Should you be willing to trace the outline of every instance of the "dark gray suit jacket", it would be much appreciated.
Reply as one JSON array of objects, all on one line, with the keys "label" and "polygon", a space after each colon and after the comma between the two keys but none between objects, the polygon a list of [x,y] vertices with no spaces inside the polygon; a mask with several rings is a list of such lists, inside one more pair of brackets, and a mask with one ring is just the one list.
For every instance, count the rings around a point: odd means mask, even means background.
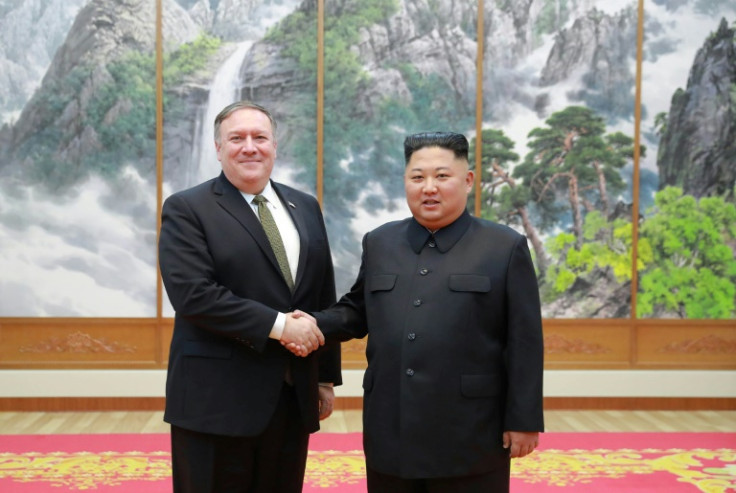
[{"label": "dark gray suit jacket", "polygon": [[319,430],[317,380],[341,384],[339,343],[304,358],[295,357],[268,335],[279,311],[324,309],[335,302],[334,272],[324,222],[319,205],[314,197],[278,183],[271,183],[289,212],[299,233],[301,250],[293,295],[286,284],[259,220],[238,190],[222,174],[217,178],[170,196],[163,205],[159,247],[161,273],[166,290],[176,314],[167,375],[165,420],[175,426],[206,433],[235,436],[251,436],[261,433],[269,422],[278,401],[287,363],[291,361],[293,378],[306,432]]},{"label": "dark gray suit jacket", "polygon": [[541,313],[536,277],[525,237],[507,227],[472,217],[466,211],[459,219],[433,236],[412,218],[387,224],[365,235],[360,273],[351,291],[329,310],[315,314],[326,337],[343,340],[367,335],[367,368],[364,379],[364,446],[368,466],[382,473],[408,478],[452,477],[489,472],[510,459],[502,446],[503,431],[543,431],[542,392],[543,352]]}]

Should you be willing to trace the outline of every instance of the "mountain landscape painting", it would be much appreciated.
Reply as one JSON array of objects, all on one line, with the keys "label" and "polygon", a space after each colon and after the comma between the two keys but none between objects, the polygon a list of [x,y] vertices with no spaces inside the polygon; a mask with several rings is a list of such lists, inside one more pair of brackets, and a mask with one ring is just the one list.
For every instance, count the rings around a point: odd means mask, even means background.
[{"label": "mountain landscape painting", "polygon": [[[220,169],[214,151],[213,119],[222,107],[238,99],[251,99],[271,109],[279,125],[275,179],[314,194],[322,183],[323,207],[335,263],[338,294],[348,291],[358,271],[361,237],[374,226],[409,215],[403,194],[403,138],[417,131],[451,130],[465,134],[471,142],[471,165],[481,161],[479,185],[471,197],[469,211],[510,226],[527,235],[537,270],[545,318],[733,318],[736,313],[736,216],[734,187],[736,178],[736,5],[730,0],[511,0],[507,1],[345,0],[17,0],[1,6],[0,97],[0,316],[152,317],[156,315],[156,257],[157,165],[163,168],[163,197],[216,176]],[[318,61],[318,9],[324,7],[323,62]],[[156,56],[161,55],[163,87],[157,101]],[[323,75],[323,120],[318,122],[318,78]],[[318,163],[317,123],[323,124],[322,163]],[[156,106],[161,102],[164,119],[157,123]],[[161,22],[162,40],[157,45],[156,24]],[[164,316],[174,314],[164,297]],[[160,122],[164,141],[155,140]],[[164,157],[156,162],[159,143]]]},{"label": "mountain landscape painting", "polygon": [[88,0],[19,0],[3,3],[0,14],[2,80],[0,156],[0,315],[18,317],[151,317],[156,315],[156,95],[155,88],[156,8],[155,0]]}]

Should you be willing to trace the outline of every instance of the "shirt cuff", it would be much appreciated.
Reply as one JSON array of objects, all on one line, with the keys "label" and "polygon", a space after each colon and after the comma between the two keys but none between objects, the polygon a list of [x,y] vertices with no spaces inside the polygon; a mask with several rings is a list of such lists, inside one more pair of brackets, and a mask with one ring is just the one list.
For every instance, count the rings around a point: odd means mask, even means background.
[{"label": "shirt cuff", "polygon": [[285,328],[286,314],[279,312],[269,335],[269,338],[277,340],[280,340],[283,334],[284,326]]}]

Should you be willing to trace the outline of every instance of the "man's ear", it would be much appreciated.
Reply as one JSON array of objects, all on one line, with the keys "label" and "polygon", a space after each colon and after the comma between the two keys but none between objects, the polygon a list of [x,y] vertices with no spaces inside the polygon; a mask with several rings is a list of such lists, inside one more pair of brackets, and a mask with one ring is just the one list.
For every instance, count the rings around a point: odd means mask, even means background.
[{"label": "man's ear", "polygon": [[472,170],[468,170],[466,177],[466,182],[467,192],[470,193],[474,184],[474,173]]},{"label": "man's ear", "polygon": [[217,156],[218,161],[221,161],[220,150],[221,152],[221,142],[216,139],[214,143],[215,143],[216,154]]}]

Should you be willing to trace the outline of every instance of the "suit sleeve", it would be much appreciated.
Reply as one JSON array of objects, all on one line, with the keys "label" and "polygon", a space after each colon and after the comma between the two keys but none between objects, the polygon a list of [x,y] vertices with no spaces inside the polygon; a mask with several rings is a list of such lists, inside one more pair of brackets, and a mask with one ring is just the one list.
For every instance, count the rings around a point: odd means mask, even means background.
[{"label": "suit sleeve", "polygon": [[513,431],[543,431],[543,360],[544,356],[541,309],[537,279],[525,236],[520,236],[513,248],[510,257],[507,276],[507,344],[505,357],[508,375],[508,391],[506,406],[504,430]]},{"label": "suit sleeve", "polygon": [[338,302],[328,309],[313,314],[317,320],[318,325],[328,341],[346,341],[352,339],[365,337],[367,333],[367,326],[364,294],[366,254],[368,239],[368,233],[363,237],[363,251],[358,275],[355,282],[351,288]]},{"label": "suit sleeve", "polygon": [[204,230],[199,218],[187,201],[179,195],[173,195],[166,200],[162,209],[162,221],[159,242],[159,261],[163,283],[172,305],[178,317],[182,317],[199,328],[233,339],[258,351],[263,351],[268,340],[269,331],[264,331],[264,327],[272,327],[277,315],[277,311],[257,301],[238,297],[229,289],[218,282],[213,259],[210,253]]}]

